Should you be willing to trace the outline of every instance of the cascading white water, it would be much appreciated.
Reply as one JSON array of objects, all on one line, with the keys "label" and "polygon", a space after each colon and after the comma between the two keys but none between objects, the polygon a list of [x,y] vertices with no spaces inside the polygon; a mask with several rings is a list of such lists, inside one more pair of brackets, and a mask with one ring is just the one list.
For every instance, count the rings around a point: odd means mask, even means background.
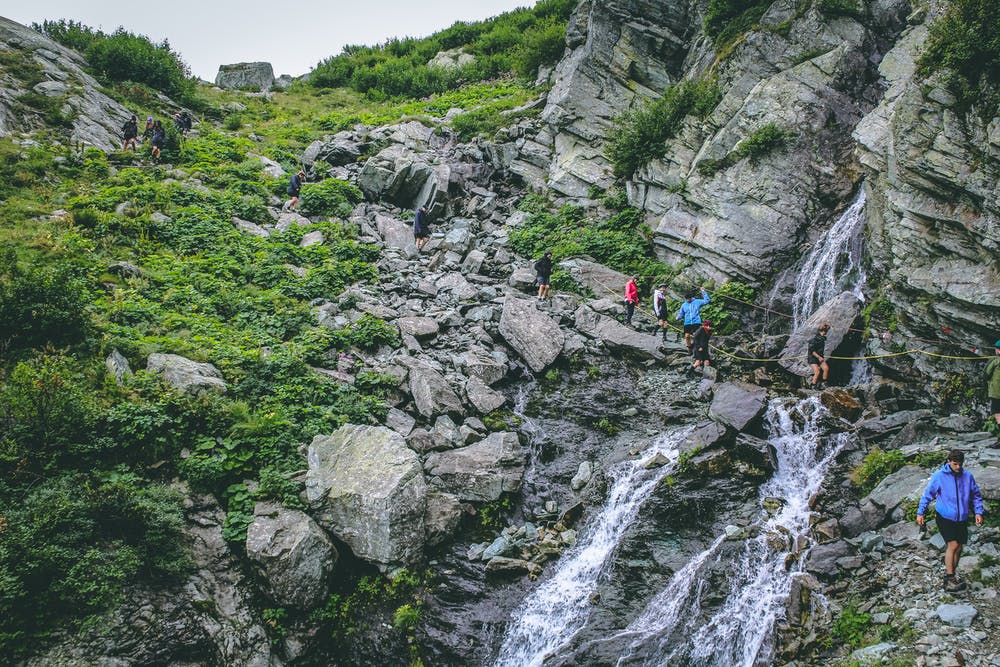
[{"label": "cascading white water", "polygon": [[[610,488],[608,497],[599,513],[581,535],[580,541],[554,564],[555,572],[546,580],[513,612],[511,624],[505,632],[495,667],[528,667],[541,665],[548,655],[558,652],[587,622],[591,606],[590,597],[608,566],[616,549],[628,527],[632,524],[645,500],[650,496],[659,481],[674,468],[678,457],[678,448],[690,432],[688,427],[657,436],[639,458],[618,463],[607,471]],[[671,462],[659,469],[646,469],[643,463],[659,452]]]},{"label": "cascading white water", "polygon": [[[778,468],[771,480],[760,488],[762,514],[752,538],[746,540],[736,559],[724,568],[729,572],[730,593],[720,607],[707,619],[701,615],[701,594],[705,581],[701,574],[704,567],[723,555],[721,537],[677,572],[664,590],[652,599],[643,613],[618,636],[630,644],[617,665],[720,667],[754,667],[771,663],[775,627],[782,618],[794,575],[801,570],[805,552],[811,545],[809,526],[809,499],[818,489],[830,465],[845,442],[846,435],[824,436],[819,422],[825,411],[817,397],[802,399],[774,399],[768,407],[768,420],[771,434],[769,441],[776,451]],[[781,509],[770,515],[764,508],[774,497],[782,501]]]},{"label": "cascading white water", "polygon": [[834,224],[821,237],[809,254],[796,280],[793,301],[793,327],[798,329],[820,304],[845,290],[852,290],[861,300],[866,279],[863,263],[863,238],[865,199],[864,188],[860,188],[855,200]]}]

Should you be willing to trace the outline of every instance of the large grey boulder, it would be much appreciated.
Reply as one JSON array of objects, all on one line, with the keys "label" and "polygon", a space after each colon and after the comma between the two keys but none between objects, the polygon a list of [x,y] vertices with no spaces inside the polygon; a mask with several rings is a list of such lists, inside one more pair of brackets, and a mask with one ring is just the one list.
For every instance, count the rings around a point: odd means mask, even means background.
[{"label": "large grey boulder", "polygon": [[369,201],[385,201],[400,207],[410,209],[427,206],[433,218],[441,213],[447,201],[451,171],[447,164],[430,164],[428,155],[400,144],[392,144],[366,161],[358,177],[358,185]]},{"label": "large grey boulder", "polygon": [[[501,361],[493,354],[482,348],[474,348],[464,352],[461,358],[462,366],[466,374],[480,379],[488,385],[493,385],[506,377],[507,369],[506,361]],[[506,359],[505,354],[501,359]]]},{"label": "large grey boulder", "polygon": [[436,320],[432,318],[414,316],[416,317],[403,317],[396,321],[402,335],[410,335],[419,338],[429,338],[438,334],[440,327]]},{"label": "large grey boulder", "polygon": [[574,258],[560,261],[558,265],[569,274],[579,284],[587,288],[600,298],[615,298],[624,291],[624,287],[630,277],[626,274],[616,271],[596,262],[583,258]]},{"label": "large grey boulder", "polygon": [[270,90],[275,80],[273,69],[271,64],[267,62],[246,62],[240,63],[220,65],[214,84],[222,88],[237,90],[245,90],[262,92]]},{"label": "large grey boulder", "polygon": [[463,408],[462,402],[444,377],[428,363],[421,360],[408,359],[403,362],[409,367],[408,380],[408,386],[418,412],[425,417],[430,418],[443,414],[453,413],[457,414],[462,412]]},{"label": "large grey boulder", "polygon": [[935,610],[934,615],[947,625],[960,628],[970,628],[979,611],[973,606],[968,604],[941,604]]},{"label": "large grey boulder", "polygon": [[307,147],[302,156],[302,164],[308,168],[312,168],[316,163],[321,161],[335,167],[342,166],[355,163],[367,146],[351,131],[347,130],[338,133],[332,137],[326,138],[314,142]]},{"label": "large grey boulder", "polygon": [[767,390],[762,387],[742,382],[724,382],[714,386],[713,393],[713,400],[709,409],[709,415],[712,419],[728,426],[738,431],[743,431],[754,426],[766,408],[767,402]]},{"label": "large grey boulder", "polygon": [[905,500],[915,500],[919,499],[929,479],[929,473],[916,465],[908,465],[889,475],[879,482],[865,499],[884,509],[885,515],[890,513]]},{"label": "large grey boulder", "polygon": [[227,386],[220,371],[213,364],[197,362],[178,355],[155,353],[148,356],[147,365],[148,371],[162,374],[164,381],[173,387],[185,393],[196,394],[206,391],[222,393],[226,392]]},{"label": "large grey boulder", "polygon": [[538,309],[535,301],[516,297],[509,293],[504,303],[498,330],[506,341],[522,358],[535,373],[541,372],[558,357],[563,348],[564,334],[556,321]]},{"label": "large grey boulder", "polygon": [[475,62],[475,56],[466,52],[461,48],[457,48],[440,51],[426,64],[430,67],[434,67],[449,70],[454,69],[458,69]]},{"label": "large grey boulder", "polygon": [[254,519],[247,529],[246,548],[247,556],[255,566],[271,599],[279,605],[308,610],[322,603],[325,599],[329,589],[328,582],[338,559],[338,554],[331,540],[315,521],[302,511],[284,508],[274,502],[258,502],[254,510]]},{"label": "large grey boulder", "polygon": [[412,225],[390,216],[380,214],[375,216],[376,228],[386,247],[404,250],[414,246],[413,230]]},{"label": "large grey boulder", "polygon": [[477,443],[451,451],[429,454],[425,462],[425,467],[431,486],[456,496],[465,501],[488,502],[498,499],[503,492],[516,492],[520,487],[524,471],[525,456],[516,434],[508,432],[496,432]]},{"label": "large grey boulder", "polygon": [[308,449],[308,468],[305,485],[305,495],[316,521],[326,530],[348,545],[356,556],[382,567],[418,562],[422,556],[425,537],[424,522],[427,488],[417,454],[408,448],[401,435],[385,427],[363,426],[347,424],[328,436],[316,436]]},{"label": "large grey boulder", "polygon": [[792,374],[805,376],[811,373],[807,359],[809,341],[815,336],[819,326],[825,322],[831,325],[826,337],[825,353],[827,357],[834,355],[861,314],[862,303],[854,293],[845,291],[822,304],[806,321],[802,326],[791,335],[780,355],[780,365]]},{"label": "large grey boulder", "polygon": [[660,336],[643,333],[632,327],[627,326],[608,316],[600,314],[590,305],[585,304],[578,307],[574,314],[576,329],[581,333],[601,341],[610,348],[623,350],[644,357],[658,360],[663,358],[663,353],[659,349],[663,342]]},{"label": "large grey boulder", "polygon": [[502,407],[506,401],[506,397],[492,389],[478,377],[471,377],[465,385],[466,394],[469,401],[477,411],[483,414],[487,414]]},{"label": "large grey boulder", "polygon": [[[41,33],[6,18],[0,17],[0,44],[28,68],[36,68],[44,80],[35,86],[37,92],[60,102],[60,112],[68,119],[69,127],[65,132],[70,142],[93,146],[105,151],[121,148],[120,129],[131,114],[127,109],[100,91],[102,86],[85,70],[86,62],[80,54],[57,43]],[[0,137],[40,129],[48,125],[43,113],[16,101],[26,90],[27,82],[17,78],[11,69],[0,78]]]}]

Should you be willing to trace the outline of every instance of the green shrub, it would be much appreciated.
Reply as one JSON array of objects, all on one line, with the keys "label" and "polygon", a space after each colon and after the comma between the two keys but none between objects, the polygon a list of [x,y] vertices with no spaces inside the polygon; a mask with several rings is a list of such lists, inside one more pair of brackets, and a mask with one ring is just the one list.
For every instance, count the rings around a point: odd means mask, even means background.
[{"label": "green shrub", "polygon": [[899,450],[884,451],[877,447],[873,447],[868,453],[860,465],[852,471],[851,479],[859,488],[862,493],[866,494],[876,487],[884,478],[902,468],[905,464],[905,458]]},{"label": "green shrub", "polygon": [[776,123],[768,123],[759,128],[741,142],[735,151],[737,159],[747,158],[754,162],[771,153],[784,147],[795,134],[794,132],[782,130]]},{"label": "green shrub", "polygon": [[396,609],[393,616],[393,627],[399,630],[408,631],[412,631],[420,621],[420,609],[419,605],[404,604]]},{"label": "green shrub", "polygon": [[709,0],[703,24],[704,31],[711,39],[718,53],[724,52],[739,39],[741,35],[758,23],[770,5],[772,0]]},{"label": "green shrub", "polygon": [[611,131],[606,152],[613,165],[614,173],[618,176],[628,178],[650,161],[664,156],[666,149],[665,142],[676,135],[683,120],[690,114],[702,118],[708,115],[717,105],[721,98],[721,91],[714,79],[704,79],[699,81],[685,80],[667,89],[660,98],[646,102],[642,107],[625,113],[616,119]]},{"label": "green shrub", "polygon": [[[729,281],[711,292],[710,296],[711,302],[701,309],[702,318],[713,321],[713,331],[718,335],[728,335],[736,332],[740,326],[740,321],[736,314],[742,310],[751,307],[755,296],[755,290],[750,286],[738,281]],[[688,291],[696,292],[693,288]]]},{"label": "green shrub", "polygon": [[345,181],[337,179],[326,179],[317,183],[307,183],[302,186],[301,197],[301,204],[304,215],[328,215],[346,218],[351,214],[353,207],[361,201],[362,193],[358,188]]},{"label": "green shrub", "polygon": [[831,636],[835,639],[845,643],[854,649],[863,644],[872,624],[872,616],[867,613],[860,612],[856,603],[852,602],[846,605],[834,623],[831,629]]},{"label": "green shrub", "polygon": [[943,15],[931,25],[926,48],[919,61],[920,71],[924,76],[939,70],[946,70],[946,82],[957,98],[960,108],[968,108],[978,104],[985,119],[1000,113],[1000,4],[992,0],[949,0]]},{"label": "green shrub", "polygon": [[816,7],[820,12],[829,16],[842,16],[859,17],[864,15],[863,9],[859,4],[858,0],[818,0]]}]

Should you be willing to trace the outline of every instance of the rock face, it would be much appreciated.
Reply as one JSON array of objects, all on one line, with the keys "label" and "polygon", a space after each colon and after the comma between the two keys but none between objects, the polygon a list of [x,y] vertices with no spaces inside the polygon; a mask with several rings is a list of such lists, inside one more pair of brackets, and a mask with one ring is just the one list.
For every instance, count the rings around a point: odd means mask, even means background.
[{"label": "rock face", "polygon": [[328,591],[328,580],[336,564],[338,554],[330,539],[309,516],[298,510],[288,509],[273,503],[256,503],[254,518],[247,531],[246,547],[248,558],[257,565],[261,578],[273,601],[280,606],[288,606],[310,610],[324,601]]},{"label": "rock face", "polygon": [[[85,61],[79,54],[58,44],[42,34],[8,19],[0,17],[0,45],[6,50],[14,50],[29,69],[36,69],[41,82],[34,85],[36,93],[61,100],[61,112],[70,124],[69,139],[108,151],[122,146],[118,132],[131,114],[121,105],[99,91],[100,86],[96,80],[84,71]],[[6,72],[0,64],[0,137],[39,128],[45,124],[40,113],[36,114],[28,106],[14,104],[30,82],[25,82]]]},{"label": "rock face", "polygon": [[309,447],[305,494],[318,523],[350,547],[356,556],[381,566],[415,563],[422,557],[425,536],[424,523],[427,489],[419,459],[398,433],[384,427],[345,425],[329,436],[317,436]]},{"label": "rock face", "polygon": [[226,384],[219,370],[211,364],[197,362],[178,355],[155,353],[150,355],[147,361],[147,370],[161,373],[166,382],[180,391],[195,394],[205,391],[212,391],[222,393],[226,392]]},{"label": "rock face", "polygon": [[509,295],[504,303],[498,330],[507,342],[522,358],[534,372],[541,372],[556,359],[562,350],[564,342],[564,335],[557,322],[539,310],[534,301]]},{"label": "rock face", "polygon": [[273,69],[269,62],[250,62],[220,65],[215,81],[216,85],[222,88],[238,90],[246,90],[262,92],[270,90],[275,80]]},{"label": "rock face", "polygon": [[[853,327],[861,312],[861,303],[852,292],[843,292],[819,307],[789,339],[780,355],[780,365],[791,373],[803,377],[811,372],[806,356],[809,342],[816,334],[818,327],[823,323],[828,323],[831,327],[826,337],[825,353],[827,357],[834,355]],[[837,360],[830,360],[831,371]]]}]

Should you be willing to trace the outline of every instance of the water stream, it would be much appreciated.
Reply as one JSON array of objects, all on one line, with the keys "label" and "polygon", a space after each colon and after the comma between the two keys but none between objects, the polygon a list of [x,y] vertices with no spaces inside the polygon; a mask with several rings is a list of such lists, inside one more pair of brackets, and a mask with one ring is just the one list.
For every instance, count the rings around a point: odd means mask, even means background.
[{"label": "water stream", "polygon": [[[597,515],[583,532],[578,543],[561,557],[552,576],[546,580],[514,611],[512,621],[505,631],[495,667],[529,667],[541,665],[549,655],[558,653],[586,624],[592,607],[590,599],[600,579],[604,575],[625,532],[637,517],[644,502],[652,493],[659,481],[672,470],[678,458],[679,448],[691,429],[681,428],[656,437],[639,457],[618,463],[607,471],[609,490],[607,499]],[[662,468],[646,469],[643,464],[659,452],[671,462]]]},{"label": "water stream", "polygon": [[[795,575],[802,570],[805,553],[811,545],[809,498],[817,491],[847,435],[825,436],[819,422],[825,411],[817,397],[802,399],[774,399],[768,407],[769,441],[775,450],[779,469],[760,490],[761,508],[758,522],[740,549],[722,551],[723,536],[681,569],[620,636],[628,641],[628,648],[617,664],[650,666],[687,665],[703,667],[753,667],[770,664],[773,656],[775,629],[784,616],[786,601]],[[701,592],[707,583],[701,572],[706,565],[726,559],[721,568],[728,573],[728,594],[722,604],[708,616],[701,613]]]}]

